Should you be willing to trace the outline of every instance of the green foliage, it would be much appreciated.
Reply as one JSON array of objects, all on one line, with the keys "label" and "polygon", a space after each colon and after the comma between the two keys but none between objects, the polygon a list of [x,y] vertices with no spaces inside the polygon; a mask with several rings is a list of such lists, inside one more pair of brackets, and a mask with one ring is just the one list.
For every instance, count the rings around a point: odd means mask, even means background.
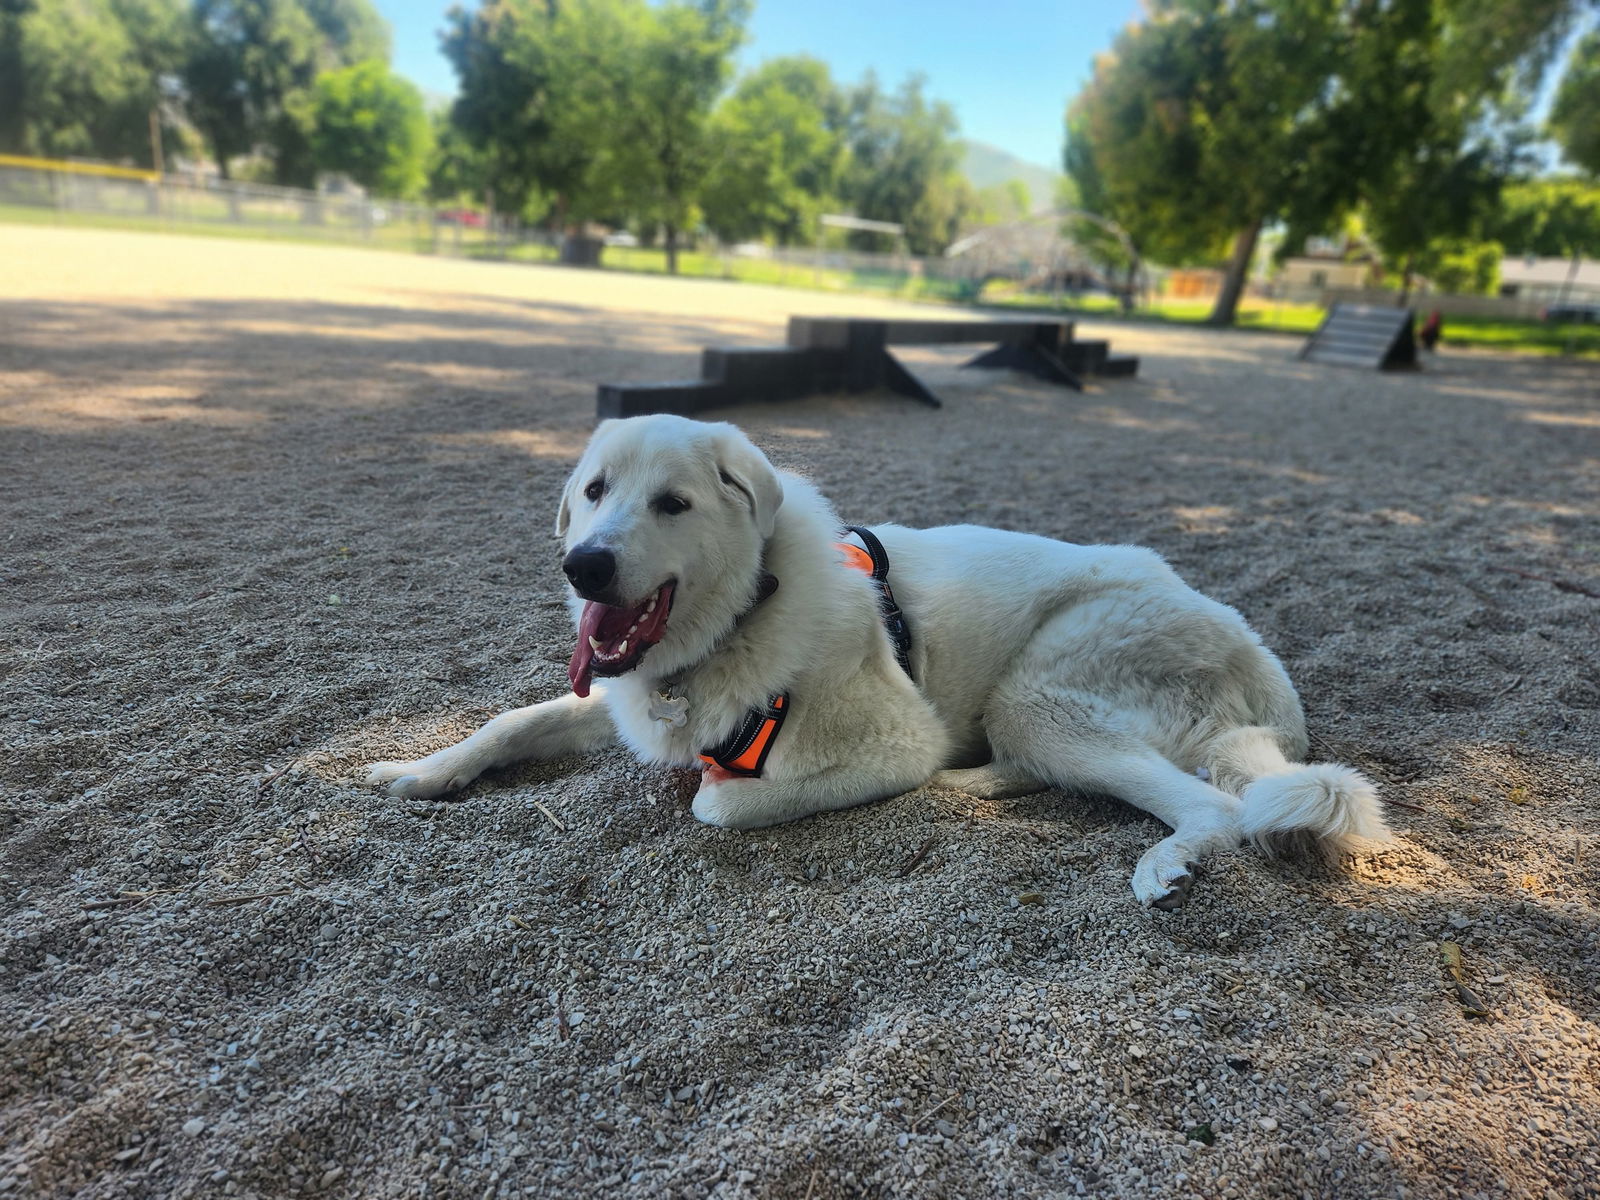
[{"label": "green foliage", "polygon": [[1579,41],[1569,59],[1554,99],[1548,120],[1550,128],[1568,160],[1590,174],[1600,176],[1600,30],[1589,34]]},{"label": "green foliage", "polygon": [[1517,183],[1505,188],[1501,206],[1488,226],[1489,234],[1503,243],[1510,254],[1550,257],[1600,257],[1600,185],[1576,179],[1546,178]]},{"label": "green foliage", "polygon": [[1416,260],[1416,269],[1429,279],[1436,290],[1452,294],[1465,295],[1470,294],[1493,295],[1498,293],[1500,278],[1500,265],[1504,255],[1504,247],[1497,241],[1477,242],[1469,239],[1451,238],[1433,241]]},{"label": "green foliage", "polygon": [[1518,134],[1500,118],[1515,112],[1519,88],[1535,77],[1583,0],[1156,0],[1148,20],[1121,35],[1069,112],[1066,163],[1088,206],[1125,224],[1146,254],[1173,263],[1217,260],[1228,237],[1241,229],[1218,317],[1231,319],[1226,302],[1244,267],[1248,233],[1268,220],[1286,223],[1290,247],[1360,207],[1385,256],[1399,264],[1456,259],[1432,245],[1477,241],[1504,178],[1517,167]]},{"label": "green foliage", "polygon": [[182,55],[182,17],[176,0],[4,0],[0,5],[0,151],[58,156],[77,155],[129,159],[148,165],[152,160],[150,125],[152,111],[170,131],[170,123],[162,120],[163,82],[176,68]]},{"label": "green foliage", "polygon": [[457,166],[465,167],[469,154],[474,161],[470,171],[454,173],[461,179],[472,179],[474,192],[492,191],[498,208],[534,219],[545,210],[540,197],[546,192],[570,193],[590,157],[583,146],[566,147],[554,137],[557,112],[550,94],[556,47],[550,46],[554,13],[544,4],[526,0],[493,0],[472,11],[457,7],[450,10],[440,45],[456,71],[460,90],[451,113],[451,127],[461,135],[453,156]]},{"label": "green foliage", "polygon": [[430,153],[426,170],[426,196],[430,201],[457,204],[479,203],[491,189],[485,153],[472,146],[446,110],[431,115]]},{"label": "green foliage", "polygon": [[519,0],[492,0],[473,13],[453,9],[443,43],[461,82],[453,117],[470,144],[485,155],[488,178],[513,207],[528,210],[541,195],[553,199],[558,222],[626,218],[664,225],[672,248],[678,232],[697,220],[700,189],[714,162],[709,116],[728,76],[749,10],[744,0],[680,0],[654,5],[638,0],[572,0],[559,4]]},{"label": "green foliage", "polygon": [[312,157],[318,170],[342,172],[373,194],[398,198],[416,196],[424,184],[432,133],[419,90],[393,73],[381,61],[369,60],[323,74],[314,81],[310,104]]},{"label": "green foliage", "polygon": [[[871,74],[847,93],[845,111],[846,134],[851,153],[842,193],[857,217],[903,224],[907,247],[915,254],[939,253],[956,238],[964,218],[976,209],[976,198],[959,171],[960,147],[955,138],[957,123],[953,110],[944,102],[932,101],[924,93],[925,80],[913,75],[893,95],[884,93]],[[855,240],[866,248],[877,248],[872,234],[856,236]]]},{"label": "green foliage", "polygon": [[626,140],[609,155],[608,181],[617,196],[626,196],[630,207],[664,227],[669,269],[676,271],[676,235],[698,222],[700,190],[713,165],[715,152],[710,130],[710,115],[731,74],[733,54],[743,40],[749,0],[672,0],[631,10],[631,21],[624,25],[624,77],[614,80],[610,97],[615,107],[611,128]]},{"label": "green foliage", "polygon": [[716,156],[706,180],[702,202],[707,225],[724,241],[771,238],[781,244],[808,243],[815,237],[819,215],[836,206],[849,155],[844,136],[844,100],[823,62],[804,56],[769,60],[746,76],[713,114],[710,133]]},{"label": "green foliage", "polygon": [[307,187],[314,181],[315,165],[311,147],[312,89],[318,74],[372,58],[387,57],[388,31],[367,0],[194,0],[190,15],[189,55],[184,70],[190,118],[205,138],[222,174],[228,175],[231,159],[261,146],[267,150],[274,182]]}]

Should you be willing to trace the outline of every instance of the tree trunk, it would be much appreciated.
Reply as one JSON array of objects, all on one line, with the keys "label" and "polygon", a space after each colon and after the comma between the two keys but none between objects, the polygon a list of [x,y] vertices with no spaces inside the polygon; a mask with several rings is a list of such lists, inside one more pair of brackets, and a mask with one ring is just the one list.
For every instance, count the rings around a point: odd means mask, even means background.
[{"label": "tree trunk", "polygon": [[1402,276],[1402,286],[1398,302],[1398,306],[1403,308],[1408,304],[1412,283],[1414,267],[1414,255],[1408,254],[1405,260]]},{"label": "tree trunk", "polygon": [[678,231],[675,223],[669,220],[665,224],[665,246],[667,267],[669,274],[676,275],[678,271],[677,238]]},{"label": "tree trunk", "polygon": [[1237,307],[1244,290],[1263,220],[1259,216],[1237,235],[1221,289],[1207,324],[1219,326],[1230,326],[1234,323]]},{"label": "tree trunk", "polygon": [[1565,304],[1569,297],[1571,289],[1581,264],[1581,252],[1574,250],[1567,275],[1558,296],[1558,304]]}]

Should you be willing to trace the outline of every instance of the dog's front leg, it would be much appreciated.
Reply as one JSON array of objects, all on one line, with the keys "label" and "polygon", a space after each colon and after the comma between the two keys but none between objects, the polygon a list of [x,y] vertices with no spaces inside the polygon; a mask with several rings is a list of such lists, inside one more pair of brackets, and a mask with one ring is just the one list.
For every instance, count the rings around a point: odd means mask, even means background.
[{"label": "dog's front leg", "polygon": [[497,716],[462,741],[419,760],[407,762],[378,762],[368,768],[368,784],[387,784],[392,795],[425,800],[465,786],[486,770],[530,759],[548,759],[602,750],[616,741],[615,728],[603,702],[603,689],[596,688],[587,698],[569,694],[558,699],[516,709]]},{"label": "dog's front leg", "polygon": [[865,772],[858,769],[832,769],[799,779],[747,778],[713,766],[703,770],[701,785],[691,806],[695,817],[706,823],[726,828],[754,829],[778,824],[823,812],[852,807],[901,794],[924,783],[929,772],[925,769],[914,769],[896,774],[889,772]]}]

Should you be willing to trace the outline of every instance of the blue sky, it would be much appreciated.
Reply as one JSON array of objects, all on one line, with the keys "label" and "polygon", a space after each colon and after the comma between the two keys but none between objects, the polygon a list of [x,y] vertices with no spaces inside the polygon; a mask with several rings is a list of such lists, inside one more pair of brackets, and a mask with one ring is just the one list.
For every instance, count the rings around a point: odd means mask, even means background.
[{"label": "blue sky", "polygon": [[[1115,33],[1139,14],[1139,0],[880,0],[758,0],[749,27],[750,39],[740,56],[741,69],[782,54],[808,53],[827,62],[838,79],[853,83],[870,68],[889,89],[915,71],[927,76],[929,94],[950,103],[959,117],[963,136],[995,145],[1029,161],[1059,169],[1062,118],[1066,102],[1089,76],[1094,56],[1108,47]],[[393,27],[393,68],[429,92],[454,93],[455,76],[438,49],[437,35],[450,2],[376,0],[376,6]]]}]

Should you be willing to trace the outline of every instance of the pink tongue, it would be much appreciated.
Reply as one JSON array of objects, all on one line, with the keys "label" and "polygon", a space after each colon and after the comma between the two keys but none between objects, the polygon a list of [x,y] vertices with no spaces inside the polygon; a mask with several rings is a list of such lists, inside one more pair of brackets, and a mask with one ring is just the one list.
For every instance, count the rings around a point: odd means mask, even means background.
[{"label": "pink tongue", "polygon": [[593,655],[590,639],[595,636],[603,619],[610,610],[609,606],[591,602],[586,602],[580,621],[576,648],[569,663],[569,677],[574,693],[580,697],[589,696],[592,676],[591,662]]}]

